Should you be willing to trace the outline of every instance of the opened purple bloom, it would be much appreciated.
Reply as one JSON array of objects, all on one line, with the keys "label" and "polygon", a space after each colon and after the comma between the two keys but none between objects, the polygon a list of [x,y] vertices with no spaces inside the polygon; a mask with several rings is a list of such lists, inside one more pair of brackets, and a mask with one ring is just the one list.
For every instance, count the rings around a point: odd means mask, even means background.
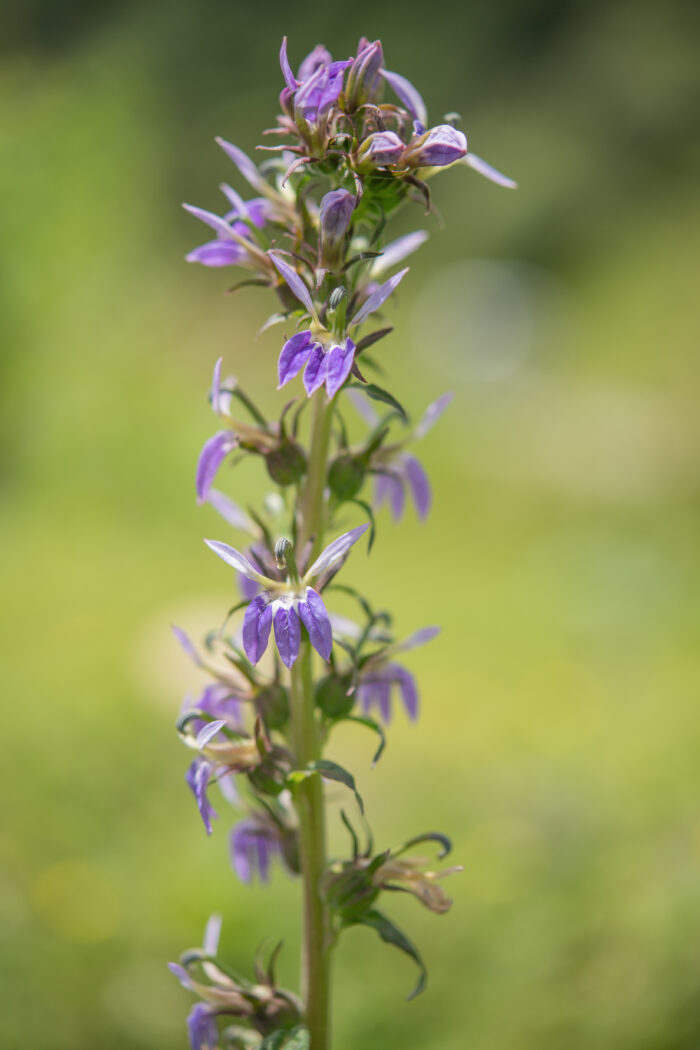
[{"label": "opened purple bloom", "polygon": [[427,475],[418,458],[403,452],[396,455],[384,472],[378,474],[375,485],[375,507],[380,508],[385,502],[389,503],[395,521],[401,520],[405,506],[406,490],[410,491],[417,514],[421,520],[425,520],[429,512],[432,501],[431,486]]},{"label": "opened purple bloom", "polygon": [[382,721],[388,724],[392,716],[392,697],[397,690],[408,717],[414,722],[418,717],[419,699],[416,683],[413,675],[403,666],[390,659],[396,653],[409,650],[426,643],[439,633],[439,627],[426,627],[416,632],[403,642],[389,646],[369,658],[361,672],[357,692],[358,699],[365,713],[370,714],[377,710]]},{"label": "opened purple bloom", "polygon": [[283,346],[278,363],[279,389],[292,379],[305,367],[303,382],[308,397],[325,384],[328,398],[334,397],[346,381],[351,372],[356,348],[354,342],[348,337],[343,345],[334,343],[326,347],[314,338],[311,330],[304,330],[291,337]]},{"label": "opened purple bloom", "polygon": [[229,844],[232,865],[240,880],[245,883],[251,883],[256,876],[263,882],[268,882],[271,859],[281,854],[281,845],[279,836],[273,826],[256,817],[251,817],[238,822],[231,831]]},{"label": "opened purple bloom", "polygon": [[311,644],[324,660],[329,660],[332,646],[332,631],[325,605],[320,595],[310,585],[313,578],[327,572],[342,560],[352,546],[367,529],[367,524],[349,531],[328,545],[301,580],[281,582],[267,577],[258,572],[242,553],[222,542],[205,540],[208,546],[223,560],[249,579],[261,585],[262,591],[252,599],[245,613],[242,636],[244,650],[251,663],[257,664],[266,650],[272,629],[280,659],[290,669],[297,659],[301,642],[301,625],[305,627]]}]

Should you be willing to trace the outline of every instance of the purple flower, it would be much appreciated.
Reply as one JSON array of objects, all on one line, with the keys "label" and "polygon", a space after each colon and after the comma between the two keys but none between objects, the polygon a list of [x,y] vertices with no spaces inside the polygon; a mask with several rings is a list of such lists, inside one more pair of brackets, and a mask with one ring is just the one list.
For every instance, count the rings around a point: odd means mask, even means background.
[{"label": "purple flower", "polygon": [[343,560],[352,546],[369,527],[365,524],[347,532],[328,545],[300,580],[275,581],[261,574],[240,551],[221,542],[204,540],[211,550],[245,577],[261,585],[262,590],[249,604],[245,614],[242,634],[244,650],[252,664],[257,664],[268,647],[270,632],[274,630],[275,642],[282,662],[290,669],[298,657],[301,640],[301,624],[305,627],[312,645],[324,660],[329,660],[332,646],[332,631],[325,605],[320,595],[310,585],[313,579],[327,572]]},{"label": "purple flower", "polygon": [[357,691],[358,699],[365,713],[370,715],[377,708],[381,719],[387,724],[391,721],[391,706],[392,695],[398,690],[401,701],[408,716],[414,722],[418,716],[419,697],[414,677],[406,668],[389,658],[397,653],[408,650],[429,642],[439,631],[439,627],[426,627],[416,632],[401,643],[389,646],[370,656],[362,668]]},{"label": "purple flower", "polygon": [[407,147],[402,159],[405,163],[412,167],[446,166],[464,157],[467,153],[467,140],[465,135],[451,125],[446,124],[435,127],[422,134]]},{"label": "purple flower", "polygon": [[199,1002],[192,1007],[187,1019],[187,1027],[191,1050],[216,1050],[218,1043],[218,1027],[216,1021],[216,1013],[209,1005]]},{"label": "purple flower", "polygon": [[229,845],[232,865],[240,880],[245,883],[251,883],[256,875],[263,883],[268,881],[271,860],[282,853],[281,843],[276,829],[272,823],[255,816],[238,822],[231,831]]},{"label": "purple flower", "polygon": [[[214,228],[217,233],[217,239],[206,243],[194,249],[185,257],[187,262],[196,262],[209,267],[218,267],[232,265],[247,265],[251,262],[249,250],[244,242],[248,242],[250,238],[249,222],[262,230],[270,214],[270,204],[263,197],[245,202],[228,185],[222,185],[222,190],[234,207],[216,224],[212,219],[212,213],[185,204],[185,209]],[[256,247],[251,240],[251,247]]]},{"label": "purple flower", "polygon": [[[372,456],[371,467],[376,476],[374,502],[376,509],[388,502],[394,519],[400,520],[405,509],[406,493],[410,492],[417,514],[424,521],[430,510],[432,499],[430,482],[420,461],[403,447],[410,441],[418,440],[425,436],[442,414],[452,400],[452,394],[445,394],[427,407],[422,418],[405,440],[392,445],[382,447]],[[364,399],[358,400],[352,399],[370,426],[375,427],[379,418]]]},{"label": "purple flower", "polygon": [[325,124],[331,108],[338,98],[342,90],[345,70],[351,65],[351,60],[330,62],[326,65],[322,65],[298,88],[293,97],[294,118],[298,128],[303,137],[312,143],[319,144],[325,133]]},{"label": "purple flower", "polygon": [[351,372],[356,348],[354,342],[348,336],[343,345],[336,342],[325,345],[316,339],[310,329],[296,333],[284,344],[278,362],[279,389],[292,379],[305,367],[303,381],[308,397],[324,385],[329,399],[335,396],[347,379]]},{"label": "purple flower", "polygon": [[[213,410],[229,424],[228,429],[220,430],[207,440],[201,450],[197,465],[195,482],[198,504],[211,501],[224,517],[233,517],[236,507],[229,500],[229,507],[225,508],[226,498],[220,495],[211,499],[212,487],[220,467],[229,454],[239,446],[240,439],[244,437],[246,444],[263,453],[276,446],[276,438],[268,431],[235,421],[231,415],[232,395],[230,391],[222,388],[221,371],[222,358],[218,358],[214,368],[210,398]],[[228,377],[225,381],[226,386],[232,389],[235,385],[235,377]]]}]

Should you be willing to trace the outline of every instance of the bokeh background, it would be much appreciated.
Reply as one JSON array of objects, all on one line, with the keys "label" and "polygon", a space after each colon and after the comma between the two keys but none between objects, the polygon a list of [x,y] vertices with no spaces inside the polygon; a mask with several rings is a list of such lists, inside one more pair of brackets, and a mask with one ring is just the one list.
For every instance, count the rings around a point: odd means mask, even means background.
[{"label": "bokeh background", "polygon": [[[700,1043],[700,713],[698,702],[698,319],[700,8],[693,3],[514,1],[460,5],[376,2],[304,7],[278,3],[16,0],[4,8],[0,79],[1,467],[4,729],[0,847],[0,1043],[5,1050],[173,1050],[184,1047],[188,998],[164,966],[195,943],[211,910],[224,913],[224,947],[234,968],[246,970],[260,941],[284,936],[283,977],[296,981],[298,886],[279,872],[270,890],[237,886],[226,859],[227,813],[208,840],[182,780],[187,759],[172,729],[181,698],[194,676],[169,634],[171,620],[200,633],[230,605],[228,577],[200,540],[225,525],[194,505],[192,475],[198,449],[213,427],[205,395],[217,355],[271,408],[276,332],[255,339],[269,304],[257,289],[225,298],[228,274],[186,266],[182,257],[202,235],[179,201],[218,206],[217,183],[237,176],[212,139],[221,133],[251,153],[277,111],[279,41],[286,32],[295,64],[319,39],[343,57],[361,34],[383,37],[388,64],[419,84],[434,119],[457,109],[474,150],[521,181],[518,193],[500,190],[465,169],[447,172],[434,185],[439,218],[405,214],[397,230],[425,224],[432,239],[414,262],[396,311],[397,332],[380,349],[398,395],[414,412],[448,388],[455,405],[420,450],[437,494],[429,524],[381,522],[374,557],[353,559],[353,571],[376,603],[395,606],[399,632],[439,621],[442,637],[410,659],[422,683],[423,718],[415,728],[398,716],[383,763],[370,773],[368,741],[348,730],[333,754],[356,769],[380,843],[398,842],[433,825],[451,834],[465,872],[452,880],[454,910],[436,918],[411,899],[391,899],[390,912],[422,949],[431,971],[428,994],[406,1006],[412,965],[364,930],[349,933],[337,957],[337,1050],[420,1047],[424,1050],[694,1050]],[[265,490],[256,471],[231,474],[229,491],[243,503]]]}]

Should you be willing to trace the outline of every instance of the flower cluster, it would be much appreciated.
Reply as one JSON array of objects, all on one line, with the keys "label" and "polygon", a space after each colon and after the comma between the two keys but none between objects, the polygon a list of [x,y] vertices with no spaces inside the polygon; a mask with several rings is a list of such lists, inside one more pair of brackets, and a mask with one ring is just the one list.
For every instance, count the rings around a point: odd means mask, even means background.
[{"label": "flower cluster", "polygon": [[[218,958],[219,919],[210,921],[202,948],[189,951],[171,969],[198,1000],[188,1018],[192,1050],[211,1050],[223,1046],[328,1050],[328,955],[347,926],[364,925],[414,959],[425,979],[424,962],[410,941],[377,906],[397,889],[411,893],[438,915],[451,906],[439,880],[459,868],[436,871],[406,851],[425,840],[437,840],[448,853],[449,841],[439,834],[419,835],[401,848],[374,852],[371,838],[364,851],[346,810],[340,814],[353,839],[351,858],[326,857],[324,780],[347,788],[367,823],[355,776],[325,755],[336,726],[361,725],[375,735],[374,763],[381,757],[396,704],[413,723],[419,717],[419,692],[404,655],[436,637],[439,628],[428,625],[397,639],[390,612],[376,607],[348,582],[345,564],[357,557],[359,539],[371,551],[382,505],[399,521],[409,496],[421,521],[427,519],[432,499],[429,477],[410,447],[427,434],[450,403],[450,393],[434,399],[414,426],[397,395],[366,376],[381,373],[373,348],[393,330],[381,318],[409,270],[402,264],[428,237],[424,229],[386,240],[387,221],[400,206],[416,201],[430,208],[430,180],[440,171],[465,164],[503,187],[515,184],[472,153],[453,116],[431,126],[421,94],[404,76],[386,69],[381,42],[362,39],[354,56],[337,61],[319,44],[295,69],[282,41],[280,114],[260,166],[229,141],[217,140],[253,193],[247,200],[228,184],[220,186],[227,203],[221,214],[186,204],[187,211],[213,231],[213,237],[189,252],[187,261],[245,271],[238,285],[263,285],[276,295],[275,309],[264,326],[285,326],[268,373],[278,390],[301,378],[302,390],[271,419],[233,376],[223,376],[222,358],[215,363],[209,399],[218,424],[201,449],[194,476],[197,503],[214,509],[236,540],[208,539],[204,542],[233,573],[235,598],[222,624],[197,645],[179,626],[173,632],[204,679],[197,694],[186,696],[176,727],[192,757],[185,778],[208,835],[217,816],[216,790],[240,813],[229,834],[231,867],[243,883],[268,882],[274,863],[304,880],[303,1002],[276,985],[272,965],[257,967],[255,982],[233,975]],[[218,486],[226,469],[251,456],[263,464],[270,491],[259,508],[243,507]],[[338,604],[356,604],[350,619]]]}]

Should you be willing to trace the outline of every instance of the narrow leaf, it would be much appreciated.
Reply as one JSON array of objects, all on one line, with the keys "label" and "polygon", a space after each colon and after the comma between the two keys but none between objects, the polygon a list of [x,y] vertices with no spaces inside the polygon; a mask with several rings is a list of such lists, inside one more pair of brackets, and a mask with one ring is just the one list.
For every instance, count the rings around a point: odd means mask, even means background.
[{"label": "narrow leaf", "polygon": [[353,383],[349,385],[349,389],[357,389],[361,391],[372,400],[384,403],[389,405],[397,411],[405,423],[409,423],[409,418],[403,406],[387,391],[373,383],[365,384]]},{"label": "narrow leaf", "polygon": [[396,947],[412,958],[418,967],[420,972],[418,983],[407,998],[409,1000],[413,999],[423,991],[427,982],[427,970],[421,957],[411,942],[393,923],[380,913],[372,909],[364,914],[359,923],[375,929],[383,941]]},{"label": "narrow leaf", "polygon": [[364,804],[362,799],[357,790],[354,777],[345,769],[336,763],[326,760],[321,760],[310,763],[307,767],[308,771],[319,772],[323,778],[342,783],[354,793],[360,812],[364,815]]},{"label": "narrow leaf", "polygon": [[375,766],[383,753],[387,742],[385,733],[381,725],[373,719],[367,716],[353,715],[351,714],[337,720],[337,722],[346,721],[354,722],[370,729],[376,733],[380,739],[380,744],[372,760],[372,767]]}]

